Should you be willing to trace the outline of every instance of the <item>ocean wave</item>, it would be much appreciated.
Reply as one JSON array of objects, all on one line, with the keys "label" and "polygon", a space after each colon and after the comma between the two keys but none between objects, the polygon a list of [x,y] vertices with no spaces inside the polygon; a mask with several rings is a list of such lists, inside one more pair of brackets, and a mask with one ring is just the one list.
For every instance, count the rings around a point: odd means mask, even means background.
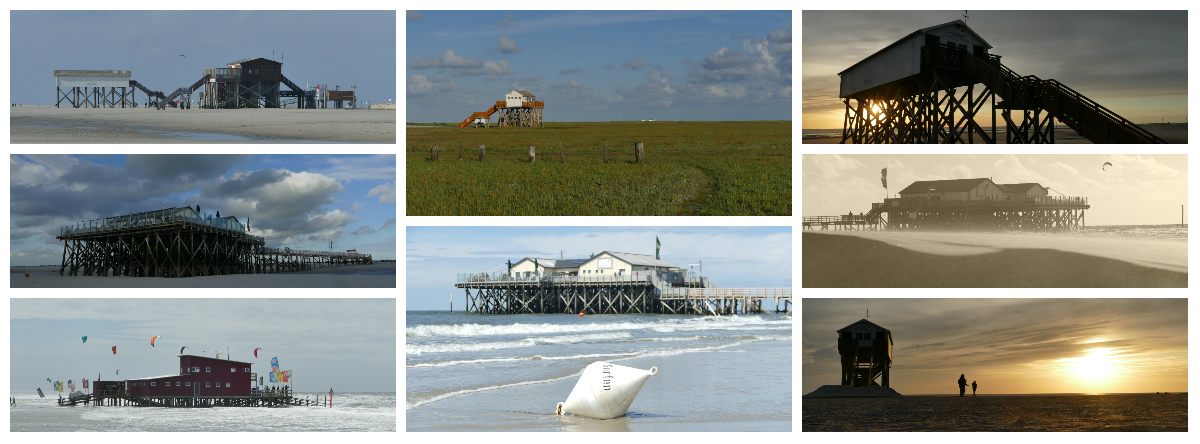
[{"label": "ocean wave", "polygon": [[598,341],[631,338],[631,334],[627,332],[612,332],[606,333],[542,337],[538,337],[509,341],[498,341],[471,343],[455,343],[420,345],[406,344],[406,354],[438,353],[443,352],[468,352],[536,346],[540,344],[559,344],[589,341]]},{"label": "ocean wave", "polygon": [[424,363],[406,365],[407,368],[445,367],[450,366],[504,362],[526,361],[539,360],[561,360],[614,357],[629,356],[636,356],[638,353],[614,353],[610,354],[594,354],[578,355],[548,356],[540,355],[506,358],[493,358],[466,360],[458,360]]},{"label": "ocean wave", "polygon": [[466,324],[442,325],[425,325],[405,328],[406,338],[497,336],[506,335],[568,333],[606,331],[651,330],[659,332],[674,332],[678,331],[751,329],[758,327],[772,327],[791,328],[791,317],[769,319],[757,316],[720,316],[718,317],[705,317],[657,320],[653,322],[635,322],[631,321],[566,325],[545,323],[541,324],[525,324],[517,323],[506,325]]}]

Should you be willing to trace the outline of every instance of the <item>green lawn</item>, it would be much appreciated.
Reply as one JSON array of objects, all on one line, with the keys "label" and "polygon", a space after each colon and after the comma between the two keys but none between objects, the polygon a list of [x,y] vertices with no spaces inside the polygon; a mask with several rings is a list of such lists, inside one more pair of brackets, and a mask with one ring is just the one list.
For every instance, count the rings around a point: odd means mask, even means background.
[{"label": "green lawn", "polygon": [[[423,128],[406,130],[406,215],[792,215],[791,121],[755,121],[751,122],[680,122],[546,123],[544,128]],[[645,144],[646,161],[642,164],[633,163],[634,142]],[[529,164],[528,146],[537,146],[537,163]],[[429,161],[432,145],[440,146],[439,160]],[[486,145],[486,161],[479,162],[478,145]],[[604,143],[608,143],[608,163],[604,159]],[[463,160],[458,161],[460,144]]]}]

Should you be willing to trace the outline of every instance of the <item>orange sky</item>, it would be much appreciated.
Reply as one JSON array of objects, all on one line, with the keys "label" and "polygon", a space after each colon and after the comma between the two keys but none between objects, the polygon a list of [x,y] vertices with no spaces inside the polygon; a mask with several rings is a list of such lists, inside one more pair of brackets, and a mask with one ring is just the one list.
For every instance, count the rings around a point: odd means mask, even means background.
[{"label": "orange sky", "polygon": [[904,395],[931,394],[957,394],[956,379],[964,373],[968,381],[978,381],[980,394],[1105,393],[1187,392],[1187,299],[1167,299],[804,299],[802,303],[803,393],[808,393],[823,385],[840,384],[840,366],[835,331],[862,319],[870,308],[870,321],[891,331],[893,339],[892,388]]}]

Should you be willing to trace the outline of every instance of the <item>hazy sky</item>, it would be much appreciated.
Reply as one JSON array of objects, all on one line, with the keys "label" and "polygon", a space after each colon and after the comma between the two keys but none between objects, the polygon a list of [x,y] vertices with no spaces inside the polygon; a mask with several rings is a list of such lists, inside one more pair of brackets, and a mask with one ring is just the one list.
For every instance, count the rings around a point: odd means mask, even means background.
[{"label": "hazy sky", "polygon": [[[888,168],[888,192],[890,197],[916,181],[989,177],[996,183],[1038,183],[1053,190],[1048,194],[1087,197],[1091,208],[1085,213],[1088,226],[1104,225],[1178,224],[1180,219],[1180,206],[1187,203],[1188,185],[1187,155],[1138,154],[1130,155],[1048,155],[1044,154],[964,155],[803,155],[803,216],[826,216],[870,211],[871,203],[882,202],[885,194],[880,178],[882,168]],[[1104,162],[1110,162],[1114,165],[1102,170]]]},{"label": "hazy sky", "polygon": [[836,331],[864,318],[869,308],[871,322],[891,331],[894,344],[890,386],[901,394],[957,394],[957,378],[964,373],[968,381],[978,381],[979,393],[998,394],[1176,392],[1188,389],[1188,302],[1186,298],[1163,299],[807,299],[802,300],[803,394],[826,384],[840,385],[840,366]]},{"label": "hazy sky", "polygon": [[[10,299],[10,389],[17,391],[41,389],[53,398],[47,378],[62,382],[88,379],[119,380],[177,374],[180,347],[188,346],[184,353],[215,357],[214,351],[229,352],[233,360],[253,363],[252,371],[268,380],[271,358],[278,357],[281,370],[293,370],[294,386],[298,391],[353,391],[396,392],[396,315],[397,299],[388,298],[366,299],[192,299],[174,298],[152,299],[25,299]],[[262,347],[256,359],[252,350]],[[152,348],[149,339],[159,336]]]},{"label": "hazy sky", "polygon": [[406,120],[410,122],[459,122],[474,112],[485,111],[512,90],[525,90],[546,102],[545,121],[686,120],[790,120],[792,115],[791,11],[406,11]]},{"label": "hazy sky", "polygon": [[452,292],[457,311],[464,308],[464,290],[454,288],[457,273],[504,272],[509,259],[514,263],[526,257],[559,258],[561,252],[567,259],[586,258],[604,251],[654,255],[656,234],[662,245],[660,258],[684,269],[703,260],[703,274],[722,287],[792,287],[792,242],[791,227],[434,227],[411,226],[406,229],[406,310],[448,310]]},{"label": "hazy sky", "polygon": [[[1055,79],[1133,122],[1183,121],[1187,114],[1188,25],[1186,11],[998,11],[970,10],[966,24],[992,46],[990,53],[1002,56],[1002,63],[1022,76],[1034,75],[1042,79]],[[964,18],[962,11],[803,11],[803,129],[841,128],[845,107],[839,98],[839,72],[916,30]],[[991,103],[983,108],[990,126]],[[997,117],[997,126],[1002,128],[1002,119]]]},{"label": "hazy sky", "polygon": [[[224,67],[230,62],[258,56],[283,62],[281,74],[300,86],[322,84],[347,90],[355,82],[357,99],[383,103],[396,98],[396,11],[10,11],[11,102],[53,106],[55,99],[53,70],[132,70],[132,78],[150,89],[167,93],[192,84],[202,77],[204,68]],[[144,102],[144,93],[137,91],[138,102]]]},{"label": "hazy sky", "polygon": [[327,250],[331,239],[335,250],[357,249],[359,253],[372,254],[375,259],[395,259],[396,191],[396,155],[10,155],[10,256],[12,265],[60,265],[64,242],[56,239],[61,227],[82,221],[167,208],[199,205],[202,212],[210,215],[220,211],[250,225],[251,234],[265,237],[267,246],[297,249]]}]

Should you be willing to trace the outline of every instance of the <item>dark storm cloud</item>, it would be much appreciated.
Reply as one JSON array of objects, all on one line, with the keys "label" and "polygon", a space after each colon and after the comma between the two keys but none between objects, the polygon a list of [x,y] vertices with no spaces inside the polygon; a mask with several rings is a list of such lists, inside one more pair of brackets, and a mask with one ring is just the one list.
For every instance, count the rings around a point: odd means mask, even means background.
[{"label": "dark storm cloud", "polygon": [[289,177],[292,173],[286,170],[282,171],[273,169],[263,169],[251,173],[247,175],[241,175],[217,185],[214,194],[216,196],[238,196],[242,194],[262,187],[271,184],[279,182]]},{"label": "dark storm cloud", "polygon": [[123,167],[130,173],[153,180],[185,179],[194,180],[209,180],[220,176],[236,165],[249,161],[253,157],[249,155],[215,155],[178,154],[174,155],[127,155]]}]

